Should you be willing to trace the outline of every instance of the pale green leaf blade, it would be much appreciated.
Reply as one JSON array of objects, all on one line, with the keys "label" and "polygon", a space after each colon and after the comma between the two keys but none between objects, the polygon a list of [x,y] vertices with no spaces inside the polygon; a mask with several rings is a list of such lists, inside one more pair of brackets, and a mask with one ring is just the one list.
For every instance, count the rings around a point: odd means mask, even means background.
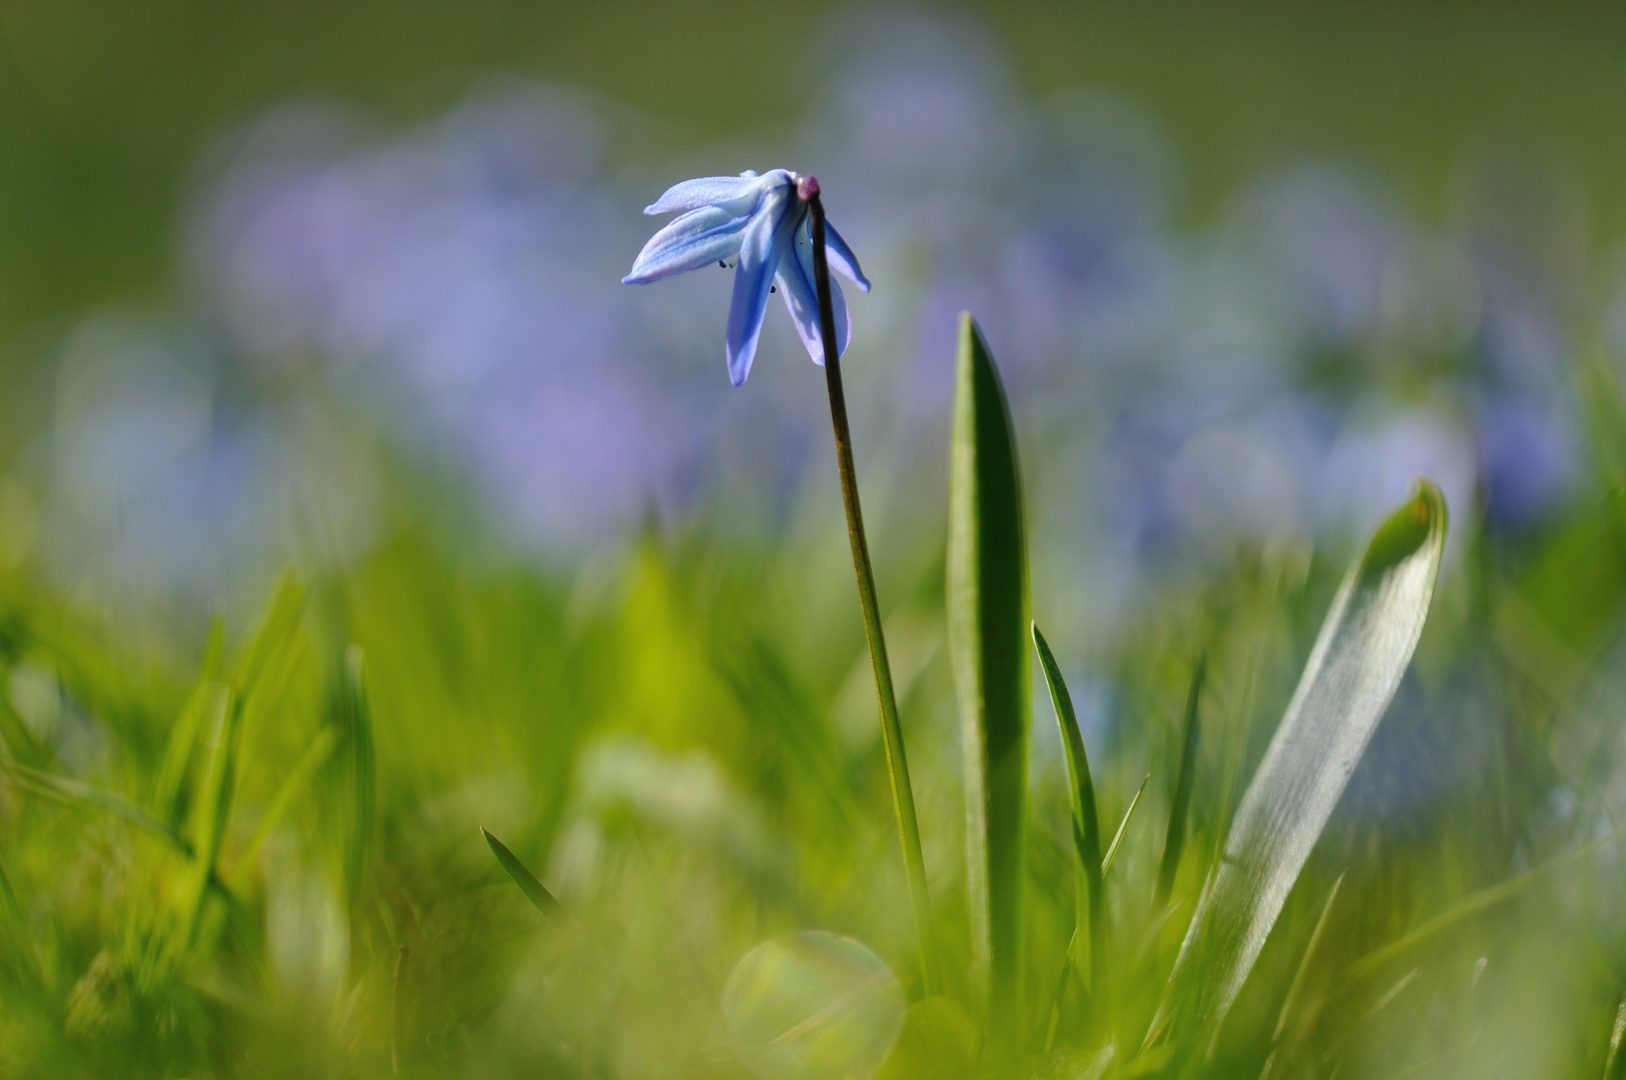
[{"label": "pale green leaf blade", "polygon": [[1288,894],[1408,666],[1428,613],[1444,547],[1447,511],[1438,489],[1424,479],[1413,497],[1377,530],[1360,561],[1349,573],[1334,600],[1285,715],[1241,803],[1220,864],[1200,900],[1147,1041],[1155,1040],[1175,1016],[1198,1048],[1207,1049],[1258,956]]}]

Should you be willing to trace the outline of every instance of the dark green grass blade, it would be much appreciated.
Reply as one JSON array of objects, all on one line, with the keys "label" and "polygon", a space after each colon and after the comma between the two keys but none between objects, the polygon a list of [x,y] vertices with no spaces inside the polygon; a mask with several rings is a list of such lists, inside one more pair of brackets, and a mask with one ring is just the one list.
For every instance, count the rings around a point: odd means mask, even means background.
[{"label": "dark green grass blade", "polygon": [[1241,803],[1220,864],[1199,902],[1147,1039],[1149,1045],[1176,1023],[1188,1052],[1208,1053],[1230,1006],[1258,956],[1288,894],[1408,666],[1428,612],[1444,547],[1447,512],[1438,490],[1425,479],[1414,496],[1377,530],[1358,564],[1349,572],[1330,609],[1287,711]]},{"label": "dark green grass blade", "polygon": [[556,923],[564,921],[564,910],[561,904],[504,844],[482,826],[481,832],[498,861],[511,878],[537,910]]},{"label": "dark green grass blade", "polygon": [[986,1003],[990,1027],[1001,1040],[1021,1014],[1023,936],[1021,910],[1025,840],[1030,671],[1026,650],[1027,568],[1021,491],[1010,413],[995,365],[973,320],[966,313],[961,320],[951,449],[946,598],[951,661],[962,720],[968,842],[968,885],[979,999]]},{"label": "dark green grass blade", "polygon": [[346,896],[353,904],[362,889],[372,844],[376,797],[376,767],[372,720],[365,680],[363,651],[353,643],[346,650],[342,669],[338,719],[342,740],[343,800],[349,812],[343,850]]},{"label": "dark green grass blade", "polygon": [[1075,870],[1075,925],[1088,928],[1084,938],[1089,948],[1089,962],[1085,968],[1092,989],[1098,985],[1097,971],[1102,953],[1102,863],[1098,811],[1086,750],[1068,689],[1048,644],[1035,622],[1030,629],[1060,728],[1069,778]]},{"label": "dark green grass blade", "polygon": [[1154,898],[1154,905],[1161,906],[1169,900],[1185,844],[1190,801],[1194,782],[1198,740],[1198,708],[1206,670],[1207,657],[1205,653],[1199,657],[1193,672],[1185,708],[1182,757],[1172,801],[1162,860]]}]

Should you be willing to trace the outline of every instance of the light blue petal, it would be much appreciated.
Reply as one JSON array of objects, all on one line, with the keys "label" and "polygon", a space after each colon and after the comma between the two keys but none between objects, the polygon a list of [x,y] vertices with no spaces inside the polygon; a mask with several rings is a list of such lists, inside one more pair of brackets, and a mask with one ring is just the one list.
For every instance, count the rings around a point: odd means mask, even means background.
[{"label": "light blue petal", "polygon": [[871,288],[869,280],[865,277],[853,252],[835,229],[826,220],[826,255],[829,266],[855,283],[866,294]]},{"label": "light blue petal", "polygon": [[755,202],[764,188],[764,178],[753,175],[734,177],[723,176],[704,177],[683,181],[671,187],[654,203],[645,208],[644,213],[650,215],[711,206],[724,206],[743,201]]},{"label": "light blue petal", "polygon": [[[819,319],[811,237],[804,219],[804,225],[798,228],[795,235],[794,253],[788,253],[781,260],[775,280],[803,343],[814,362],[822,366],[825,361]],[[845,352],[851,336],[851,322],[842,292],[832,278],[831,285],[832,313],[839,356]]]},{"label": "light blue petal", "polygon": [[744,383],[754,358],[770,288],[781,256],[789,246],[791,235],[805,212],[805,207],[786,186],[770,189],[744,229],[735,278],[728,323],[726,353],[730,380],[736,387]]},{"label": "light blue petal", "polygon": [[639,253],[629,274],[622,279],[625,284],[643,284],[733,258],[738,254],[744,229],[749,219],[722,208],[707,207],[681,215],[658,231]]}]

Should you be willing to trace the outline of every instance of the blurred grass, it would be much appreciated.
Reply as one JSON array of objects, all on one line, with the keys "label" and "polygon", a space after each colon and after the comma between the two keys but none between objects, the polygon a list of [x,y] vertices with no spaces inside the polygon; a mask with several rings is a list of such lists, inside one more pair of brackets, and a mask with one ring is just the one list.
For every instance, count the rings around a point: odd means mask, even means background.
[{"label": "blurred grass", "polygon": [[[109,1075],[132,1064],[174,1075],[386,1075],[396,1049],[405,1075],[644,1074],[656,1064],[689,1075],[739,1076],[717,1008],[732,962],[766,938],[812,926],[858,937],[900,973],[912,971],[913,933],[890,828],[884,756],[872,725],[838,726],[842,687],[865,662],[858,622],[811,630],[803,617],[845,581],[775,547],[705,534],[645,534],[596,582],[562,583],[405,527],[345,572],[278,586],[257,629],[162,641],[107,632],[100,616],[13,575],[0,590],[0,703],[9,775],[60,780],[0,784],[1,1061],[9,1075]],[[1507,1058],[1526,1076],[1600,1072],[1626,966],[1626,910],[1614,841],[1621,755],[1606,657],[1617,647],[1622,590],[1585,599],[1615,615],[1570,641],[1578,684],[1537,666],[1519,642],[1568,610],[1525,611],[1526,573],[1468,554],[1449,573],[1415,667],[1288,900],[1220,1035],[1212,1075],[1312,1076],[1335,1064],[1351,1075],[1476,1075]],[[1107,1012],[1058,985],[1077,911],[1069,782],[1057,757],[1034,748],[1025,915],[1028,1066],[1044,1075],[1158,1073],[1183,1059],[1135,1052],[1234,813],[1351,553],[1242,550],[1194,589],[1170,585],[1112,640],[1083,653],[1058,640],[1058,666],[1112,681],[1123,701],[1089,752],[1101,817],[1116,824],[1152,773],[1103,883],[1104,965],[1115,991]],[[901,697],[952,999],[928,998],[909,1013],[895,1078],[955,1056],[971,956],[957,740],[948,658],[937,649]],[[475,829],[485,823],[574,915],[567,927],[545,920],[506,876]],[[1191,744],[1190,827],[1165,906],[1156,898],[1171,810]],[[901,608],[943,609],[940,554],[894,582]],[[109,807],[163,806],[190,830],[180,845]],[[1197,641],[1210,647],[1196,743],[1186,731]],[[1570,548],[1562,527],[1529,562],[1543,568]],[[212,848],[223,871],[207,893],[195,892]],[[1607,503],[1583,502],[1573,521],[1606,512]],[[235,744],[222,721],[241,710]]]}]

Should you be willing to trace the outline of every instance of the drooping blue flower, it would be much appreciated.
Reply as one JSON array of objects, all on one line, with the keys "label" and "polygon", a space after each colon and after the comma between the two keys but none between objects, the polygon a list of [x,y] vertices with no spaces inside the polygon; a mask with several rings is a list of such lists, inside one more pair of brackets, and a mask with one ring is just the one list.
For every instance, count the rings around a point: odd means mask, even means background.
[{"label": "drooping blue flower", "polygon": [[[814,362],[823,363],[808,203],[798,196],[798,174],[782,168],[760,175],[748,170],[739,177],[703,177],[675,184],[643,212],[649,215],[685,211],[655,234],[638,255],[623,283],[644,284],[711,264],[737,262],[727,331],[726,352],[730,380],[736,387],[745,381],[754,358],[770,291],[780,291],[802,340]],[[870,286],[850,248],[827,222],[825,231],[827,262],[866,293]],[[840,287],[832,279],[830,292],[839,354],[844,351],[850,339],[850,321]]]}]

